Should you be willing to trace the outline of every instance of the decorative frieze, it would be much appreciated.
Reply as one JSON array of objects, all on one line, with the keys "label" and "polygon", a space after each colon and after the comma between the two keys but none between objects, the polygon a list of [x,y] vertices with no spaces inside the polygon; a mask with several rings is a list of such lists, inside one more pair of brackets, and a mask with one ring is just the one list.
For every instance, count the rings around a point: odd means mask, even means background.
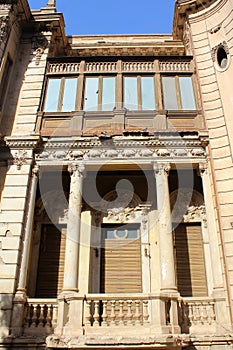
[{"label": "decorative frieze", "polygon": [[193,159],[197,158],[201,161],[205,160],[206,155],[205,146],[201,140],[197,139],[192,139],[182,140],[182,138],[164,138],[160,140],[156,137],[139,137],[134,139],[130,139],[117,137],[105,141],[98,138],[82,138],[73,142],[50,140],[46,143],[44,143],[44,148],[36,151],[36,159],[41,162],[46,161],[58,161],[56,162],[64,161],[68,164],[76,160],[95,161],[106,159],[112,160],[116,159],[120,160],[129,159],[149,159],[154,160],[167,159],[171,160],[188,159]]}]

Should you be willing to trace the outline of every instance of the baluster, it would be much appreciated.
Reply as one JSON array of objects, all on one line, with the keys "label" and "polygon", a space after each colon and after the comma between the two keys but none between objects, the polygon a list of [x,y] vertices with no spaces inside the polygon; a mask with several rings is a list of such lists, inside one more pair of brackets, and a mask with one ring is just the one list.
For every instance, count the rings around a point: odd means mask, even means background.
[{"label": "baluster", "polygon": [[210,303],[211,317],[211,325],[213,321],[214,322],[216,319],[215,311],[214,307],[214,303],[212,302]]},{"label": "baluster", "polygon": [[127,311],[126,318],[126,322],[128,325],[132,325],[133,324],[132,319],[132,315],[133,317],[132,312],[132,302],[131,300],[127,300]]},{"label": "baluster", "polygon": [[93,317],[94,319],[93,326],[99,326],[99,317],[100,319],[99,314],[99,301],[93,301],[94,305],[94,313]]},{"label": "baluster", "polygon": [[143,324],[145,324],[149,323],[149,319],[148,306],[148,302],[147,300],[143,300]]},{"label": "baluster", "polygon": [[136,300],[135,303],[136,310],[135,311],[135,325],[140,325],[141,323],[141,317],[140,308],[141,304],[140,300]]},{"label": "baluster", "polygon": [[195,306],[196,312],[196,319],[197,323],[200,323],[201,321],[201,304],[196,303],[196,308]]},{"label": "baluster", "polygon": [[92,324],[92,320],[91,307],[92,303],[91,300],[87,300],[86,302],[85,315],[85,325],[87,326],[91,326]]},{"label": "baluster", "polygon": [[110,318],[111,322],[110,320],[111,325],[115,325],[115,317],[116,319],[115,311],[115,306],[116,302],[115,301],[111,301],[111,311]]},{"label": "baluster", "polygon": [[38,305],[36,304],[32,304],[33,311],[32,316],[32,321],[31,326],[36,327],[37,327],[38,321],[38,316],[37,318],[39,303]]},{"label": "baluster", "polygon": [[52,318],[51,325],[54,329],[57,325],[57,319],[58,313],[58,309],[57,305],[51,305],[51,312]]},{"label": "baluster", "polygon": [[193,308],[193,304],[188,304],[188,306],[189,318],[191,323],[195,323],[194,319]]},{"label": "baluster", "polygon": [[44,324],[44,315],[45,305],[41,304],[43,305],[38,305],[38,326],[39,328],[43,328]]},{"label": "baluster", "polygon": [[44,319],[46,326],[50,328],[52,327],[53,315],[53,305],[51,304],[49,305],[45,305],[44,314]]},{"label": "baluster", "polygon": [[108,301],[104,300],[102,302],[103,309],[102,318],[102,326],[106,326],[108,325],[107,320],[108,316],[107,315],[107,311]]},{"label": "baluster", "polygon": [[119,325],[124,325],[124,315],[123,310],[124,302],[125,301],[121,300],[119,302],[119,316],[118,314],[119,320]]},{"label": "baluster", "polygon": [[203,317],[203,321],[202,319],[203,324],[209,323],[208,322],[208,313],[207,309],[208,307],[208,303],[204,302],[203,303],[202,305],[203,309],[202,315]]}]

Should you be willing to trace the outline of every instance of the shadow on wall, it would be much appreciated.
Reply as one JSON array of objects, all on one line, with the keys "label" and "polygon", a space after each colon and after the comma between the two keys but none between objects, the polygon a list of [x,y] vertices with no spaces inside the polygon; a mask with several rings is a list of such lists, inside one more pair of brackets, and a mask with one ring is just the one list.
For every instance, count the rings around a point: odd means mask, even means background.
[{"label": "shadow on wall", "polygon": [[[0,299],[0,338],[2,338],[4,343],[4,339],[7,339],[10,333],[9,329],[10,329],[11,316],[12,308],[12,304],[13,296],[10,294],[1,294]],[[9,341],[8,339],[7,344]]]},{"label": "shadow on wall", "polygon": [[[21,42],[18,48],[18,54],[12,59],[11,57],[12,65],[12,69],[9,74],[10,83],[6,87],[4,90],[4,94],[8,94],[4,98],[2,113],[0,124],[0,133],[5,136],[11,135],[13,128],[15,120],[15,116],[17,111],[17,107],[22,88],[24,83],[27,72],[28,66],[31,62],[33,57],[32,54],[32,42],[31,38],[24,39],[22,37],[23,43]],[[27,109],[29,114],[35,114],[37,111],[37,106],[29,105],[24,108],[24,116],[26,111]],[[31,97],[32,91],[26,91],[25,89],[24,93],[25,97]],[[18,115],[22,114],[20,108],[18,108]],[[31,110],[35,107],[35,111]]]}]

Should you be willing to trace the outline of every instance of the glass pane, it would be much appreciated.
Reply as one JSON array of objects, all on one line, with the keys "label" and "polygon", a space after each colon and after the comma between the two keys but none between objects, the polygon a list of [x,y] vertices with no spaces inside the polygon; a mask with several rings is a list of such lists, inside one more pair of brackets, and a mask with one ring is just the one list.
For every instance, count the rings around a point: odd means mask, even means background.
[{"label": "glass pane", "polygon": [[138,230],[136,229],[128,229],[128,233],[127,238],[130,239],[134,239],[138,238]]},{"label": "glass pane", "polygon": [[139,109],[138,108],[138,102],[137,83],[137,78],[135,77],[124,77],[124,107],[128,109],[135,110]]},{"label": "glass pane", "polygon": [[176,110],[178,109],[177,98],[176,91],[175,78],[173,77],[162,77],[163,92],[164,106],[165,109]]},{"label": "glass pane", "polygon": [[60,90],[61,79],[49,79],[48,84],[46,96],[45,106],[44,108],[45,112],[56,112],[58,109],[59,94]]},{"label": "glass pane", "polygon": [[154,81],[153,77],[141,77],[141,82],[142,100],[142,109],[145,110],[154,110],[155,108],[155,104],[154,85]]},{"label": "glass pane", "polygon": [[125,238],[126,232],[125,230],[117,230],[117,237],[120,238]]},{"label": "glass pane", "polygon": [[115,229],[107,229],[106,232],[106,238],[109,239],[115,239],[114,230]]},{"label": "glass pane", "polygon": [[181,97],[182,109],[185,110],[192,110],[196,109],[195,100],[193,90],[192,80],[191,77],[179,77],[179,81],[180,87]]},{"label": "glass pane", "polygon": [[86,78],[85,92],[84,103],[84,110],[89,111],[94,111],[98,110],[98,78],[94,78],[93,77],[89,78]]},{"label": "glass pane", "polygon": [[69,79],[65,79],[64,94],[63,98],[62,111],[65,112],[71,111],[75,110],[76,94],[77,84],[77,80],[76,78],[73,78]]},{"label": "glass pane", "polygon": [[115,106],[115,78],[113,77],[107,77],[103,78],[103,82],[102,101],[102,110],[106,110],[108,111],[113,110],[113,109]]}]

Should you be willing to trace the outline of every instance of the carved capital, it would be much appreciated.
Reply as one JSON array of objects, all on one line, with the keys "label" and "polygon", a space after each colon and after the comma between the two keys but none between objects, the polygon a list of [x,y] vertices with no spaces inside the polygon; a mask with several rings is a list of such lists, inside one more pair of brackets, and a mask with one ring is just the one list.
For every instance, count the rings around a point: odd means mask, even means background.
[{"label": "carved capital", "polygon": [[9,16],[1,16],[0,19],[0,41],[2,42],[6,40],[9,29]]},{"label": "carved capital", "polygon": [[153,171],[154,169],[155,176],[162,175],[168,176],[169,174],[169,170],[170,172],[171,167],[169,163],[154,163],[153,166]]},{"label": "carved capital", "polygon": [[39,166],[37,165],[35,165],[32,170],[32,177],[38,177],[39,173]]},{"label": "carved capital", "polygon": [[26,164],[27,164],[27,160],[28,156],[27,151],[22,150],[18,150],[20,151],[15,152],[13,162],[17,167],[18,170],[20,170],[23,165]]},{"label": "carved capital", "polygon": [[68,166],[68,171],[70,172],[71,176],[79,178],[81,178],[85,176],[85,167],[83,163],[73,163]]},{"label": "carved capital", "polygon": [[197,173],[199,176],[203,176],[203,175],[208,173],[208,164],[204,162],[200,163],[198,165]]}]

